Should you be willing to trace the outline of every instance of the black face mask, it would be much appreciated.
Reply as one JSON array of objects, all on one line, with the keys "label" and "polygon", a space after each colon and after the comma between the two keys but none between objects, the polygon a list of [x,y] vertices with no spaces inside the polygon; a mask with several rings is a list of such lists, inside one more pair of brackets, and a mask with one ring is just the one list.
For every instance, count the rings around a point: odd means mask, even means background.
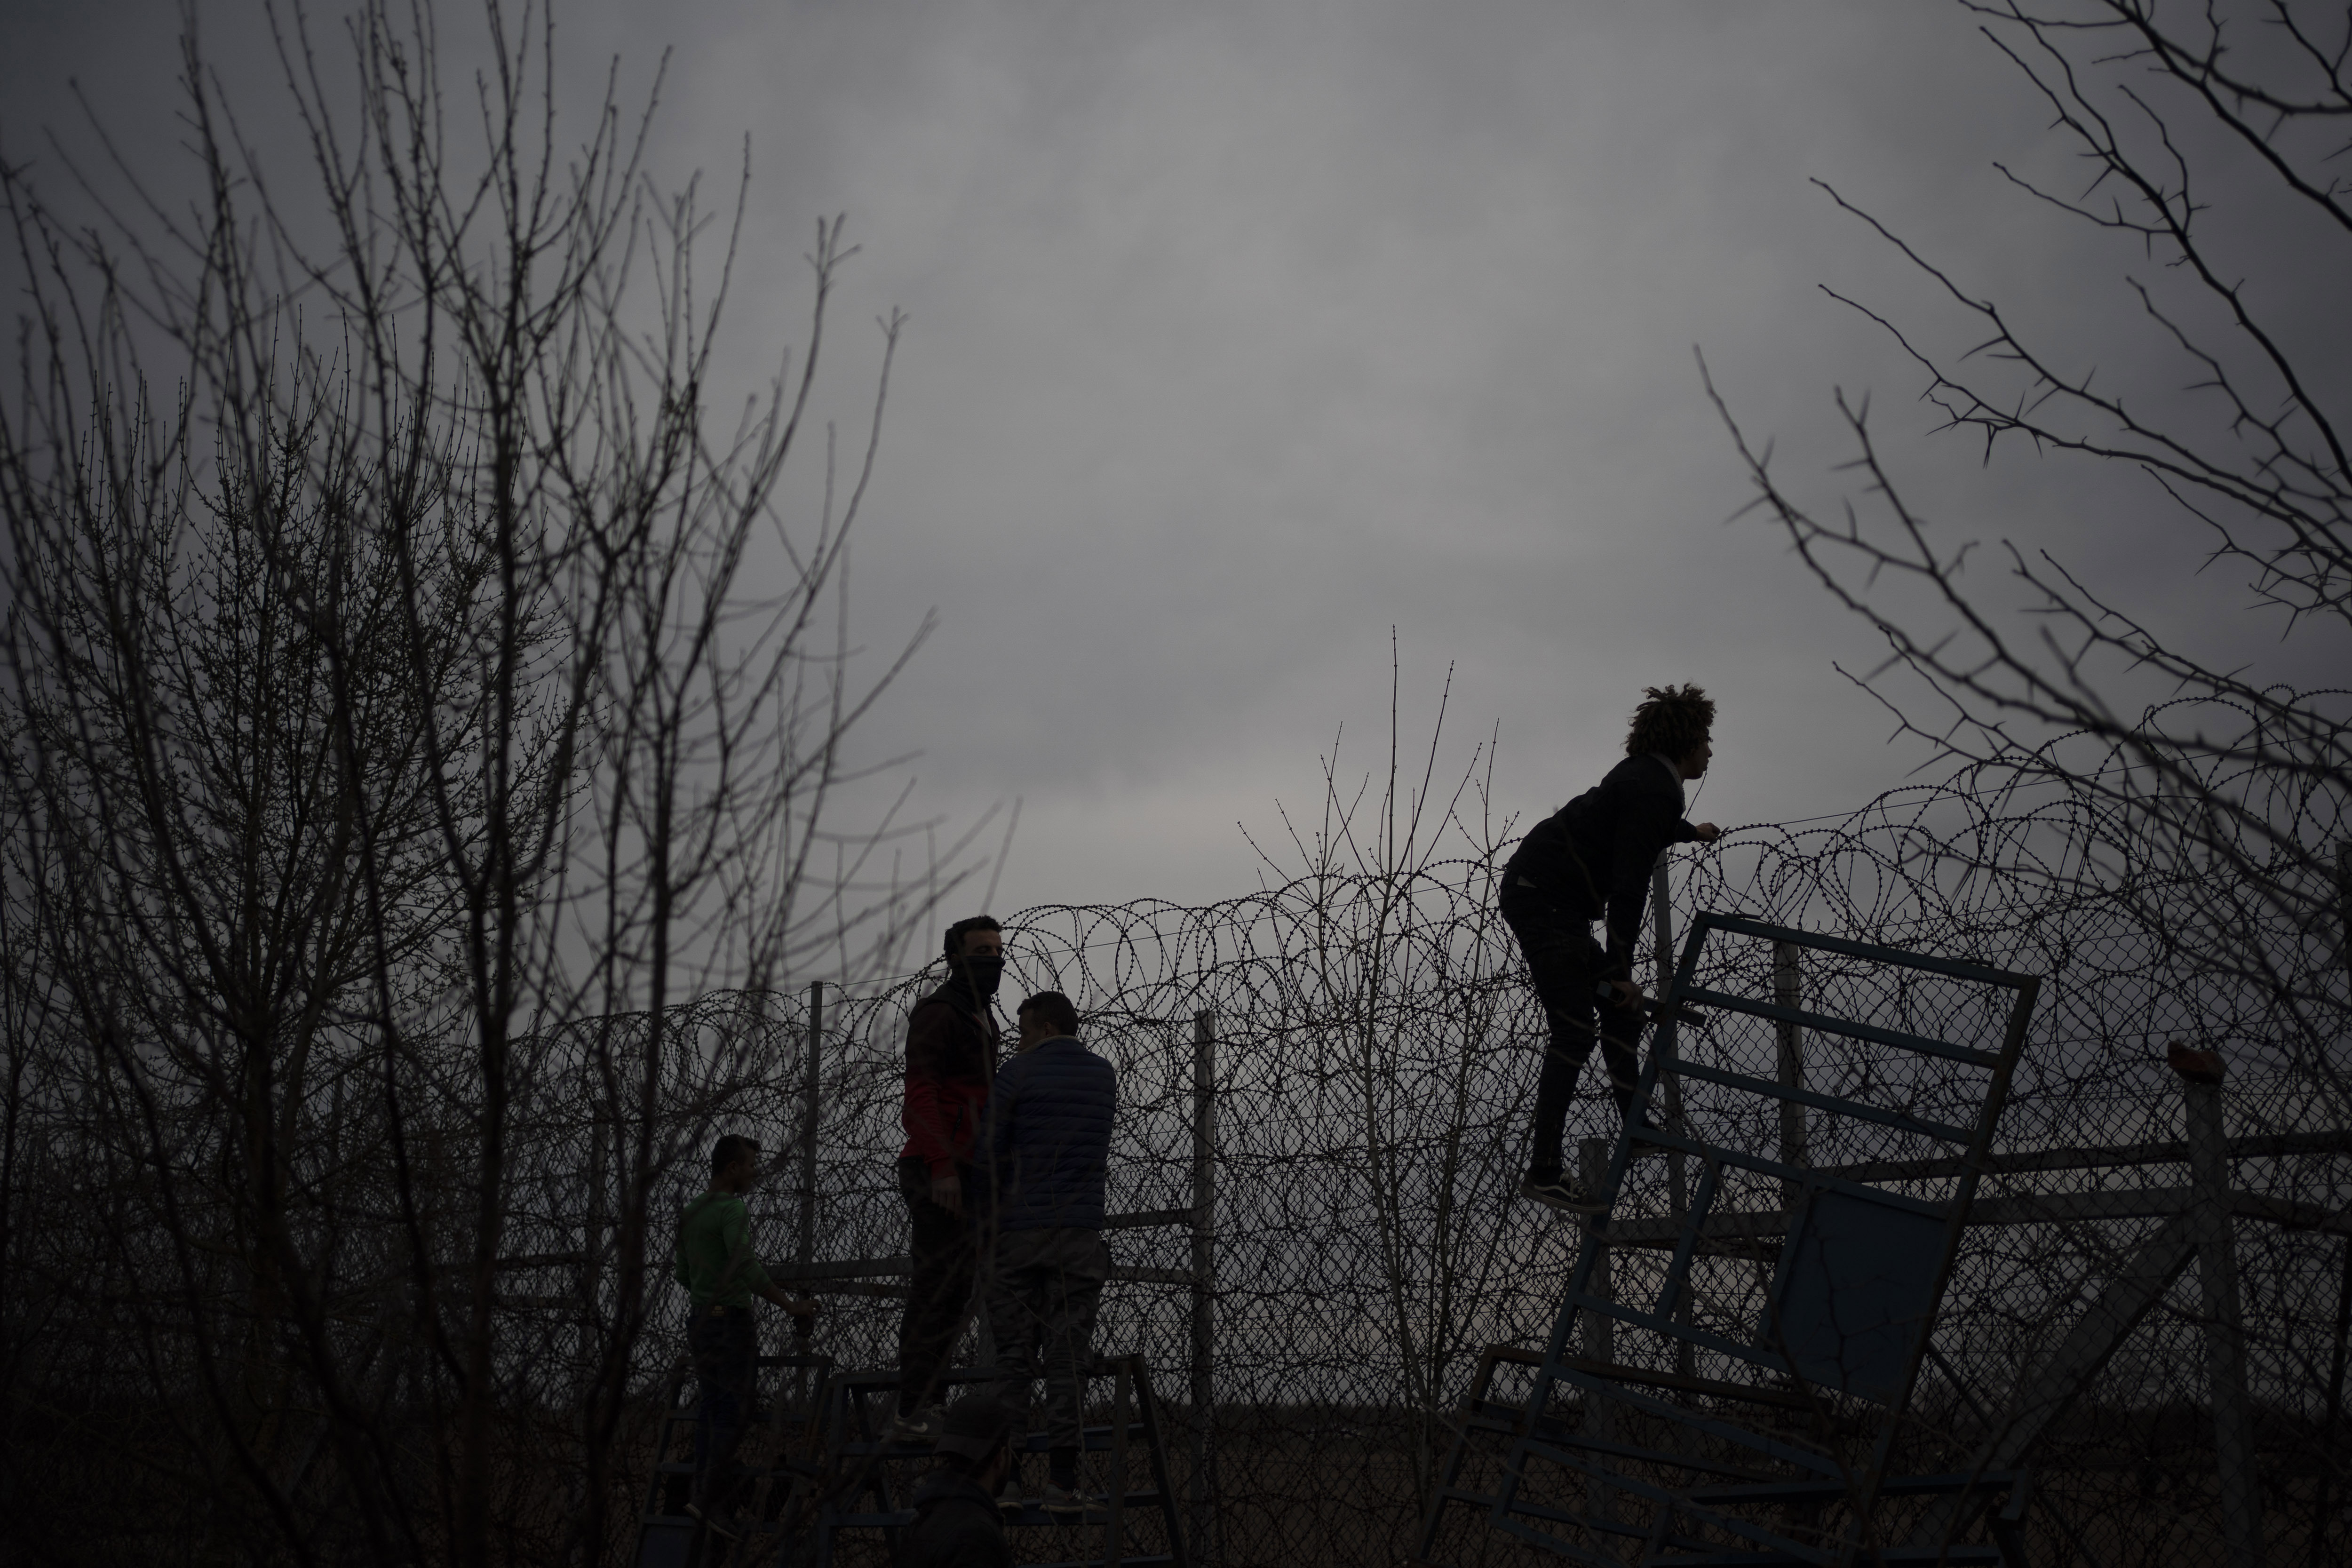
[{"label": "black face mask", "polygon": [[993,997],[998,988],[1005,962],[1000,957],[968,956],[957,961],[976,996],[984,1001]]}]

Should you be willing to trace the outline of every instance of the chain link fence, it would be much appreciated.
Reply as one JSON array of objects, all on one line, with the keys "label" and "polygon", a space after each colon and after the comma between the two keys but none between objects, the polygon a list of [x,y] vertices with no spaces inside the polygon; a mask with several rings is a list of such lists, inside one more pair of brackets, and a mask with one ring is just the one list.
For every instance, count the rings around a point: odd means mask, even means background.
[{"label": "chain link fence", "polygon": [[[1578,1238],[1564,1217],[1517,1199],[1544,1025],[1494,903],[1491,856],[1302,878],[1214,906],[1045,907],[1009,918],[1005,1011],[1026,990],[1066,990],[1121,1079],[1109,1208],[1121,1216],[1097,1345],[1147,1359],[1165,1405],[1195,1561],[1234,1567],[1393,1562],[1410,1553],[1472,1372],[1488,1344],[1537,1345],[1549,1331]],[[2344,1073],[2347,1005],[2344,927],[2257,907],[2228,944],[2211,928],[2210,888],[2188,872],[2084,864],[2125,835],[2080,798],[2028,801],[1959,785],[1902,790],[1841,821],[1743,830],[1674,855],[1670,925],[1716,910],[2045,977],[2011,1100],[1915,1403],[1917,1459],[1963,1463],[2195,1195],[2183,1084],[2164,1064],[2170,1042],[2219,1049],[2229,1067],[2218,1100],[2242,1352],[2243,1419],[2220,1442],[2211,1363],[2219,1305],[2197,1267],[2175,1268],[2064,1412],[2034,1431],[2036,1561],[2105,1565],[2244,1562],[2224,1513],[2234,1466],[2272,1561],[2352,1563],[2345,1502],[2352,1425],[2343,1417],[2352,1121]],[[706,998],[665,1015],[657,1117],[616,1128],[598,1108],[632,1102],[607,1080],[642,1068],[646,1017],[595,1019],[530,1040],[513,1062],[497,1342],[514,1517],[572,1518],[579,1481],[529,1471],[534,1446],[577,1438],[600,1358],[630,1355],[609,1553],[625,1561],[656,1408],[679,1367],[682,1295],[664,1281],[669,1226],[719,1131],[752,1132],[772,1161],[754,1213],[763,1253],[825,1300],[812,1345],[845,1368],[893,1363],[907,1225],[895,1178],[905,1016],[938,968],[883,984]],[[210,1089],[147,1093],[148,1144],[184,1151],[176,1169],[124,1171],[104,1201],[75,1197],[73,1171],[107,1171],[120,1115],[18,1046],[17,1137],[38,1148],[12,1207],[7,1300],[20,1436],[109,1442],[163,1473],[178,1419],[154,1393],[197,1364],[178,1312],[136,1310],[141,1279],[179,1270],[205,1226],[204,1162],[223,1146]],[[301,1223],[332,1229],[341,1344],[302,1347],[383,1379],[384,1464],[429,1448],[436,1345],[391,1303],[417,1290],[416,1256],[464,1258],[468,1234],[430,1195],[464,1184],[463,1104],[441,1125],[407,1126],[403,1165],[341,1178],[338,1201]],[[1711,949],[1708,986],[1966,1038],[1976,1023],[1936,999],[1888,990],[1869,968],[1733,943]],[[1841,1166],[1905,1156],[1887,1142],[1853,1146],[1687,1081],[1679,1113],[1717,1142]],[[295,1163],[376,1160],[332,1153],[387,1068],[355,1051],[347,1073],[325,1076]],[[1684,1058],[1771,1077],[1788,1047],[1769,1026],[1723,1016],[1681,1040]],[[633,1217],[604,1163],[635,1139],[656,1149],[671,1172],[641,1231],[649,1279],[622,1277]],[[299,1496],[325,1423],[284,1392],[266,1463]],[[266,1336],[275,1308],[252,1277],[199,1259],[221,1276],[220,1319]],[[1737,1316],[1755,1264],[1732,1256],[1699,1259],[1693,1296]],[[1570,1138],[1615,1133],[1598,1064],[1580,1083]],[[1449,1561],[1513,1563],[1517,1549],[1475,1529],[1448,1539]],[[1620,1206],[1625,1219],[1669,1215],[1677,1195],[1652,1174]],[[1664,1257],[1625,1247],[1615,1288],[1654,1289]],[[1802,1069],[1832,1077],[1873,1069],[1822,1050]],[[11,1485],[42,1485],[41,1449],[21,1448]],[[1924,1112],[1939,1091],[1931,1074],[1906,1091]],[[649,1315],[616,1327],[614,1303],[635,1298]],[[2326,887],[2299,907],[2343,910]]]},{"label": "chain link fence", "polygon": [[[1118,1231],[1099,1344],[1145,1355],[1186,1425],[1174,1439],[1200,1561],[1237,1565],[1387,1562],[1409,1552],[1470,1372],[1489,1342],[1537,1345],[1549,1331],[1577,1237],[1563,1219],[1515,1198],[1544,1026],[1492,900],[1493,862],[1464,859],[1394,874],[1319,875],[1213,906],[1044,907],[1010,919],[1008,988],[1067,990],[1082,1007],[1088,1041],[1120,1068],[1121,1109],[1109,1206],[1150,1222]],[[2221,1096],[2249,1419],[2236,1446],[2217,1443],[2209,1362],[2216,1316],[2194,1267],[2179,1269],[2060,1419],[2035,1429],[2033,1535],[2050,1561],[2110,1564],[2237,1561],[2224,1535],[2224,1468],[2250,1469],[2272,1554],[2316,1563],[2352,1561],[2342,1504],[2348,1431],[2341,1415],[2352,1142],[2342,1074],[2346,988],[2341,930],[2265,930],[2271,974],[2234,973],[2198,943],[2194,888],[2098,889],[2063,868],[2106,828],[2075,801],[2030,812],[1953,788],[1897,791],[1848,820],[1801,829],[1749,829],[1675,856],[1672,927],[1716,909],[2046,977],[1988,1180],[1948,1294],[1916,1408],[1914,1463],[1960,1465],[1991,1440],[2030,1379],[2193,1196],[2182,1083],[2164,1064],[2170,1042],[2220,1048],[2231,1072]],[[906,1216],[893,1181],[905,1013],[938,971],[846,993],[827,987],[814,1027],[805,997],[769,997],[758,1094],[731,1110],[774,1149],[803,1146],[809,1063],[816,1074],[813,1190],[786,1158],[765,1202],[770,1254],[805,1214],[800,1276],[835,1293],[817,1343],[845,1365],[890,1365]],[[1943,998],[1891,991],[1873,967],[1718,942],[1706,985],[1968,1041],[1999,1030]],[[1690,1081],[1679,1110],[1721,1144],[1787,1152],[1789,1119]],[[1727,1015],[1683,1038],[1683,1058],[1771,1077],[1784,1046],[1771,1026]],[[1798,1148],[1814,1164],[1885,1173],[1916,1151],[1881,1131]],[[1693,1295],[1739,1317],[1753,1260],[1699,1258]],[[1587,1070],[1570,1134],[1614,1135],[1599,1066]],[[1625,1249],[1617,1289],[1654,1293],[1664,1255]],[[1673,1209],[1663,1174],[1634,1189],[1620,1218]],[[1803,1068],[1823,1084],[1883,1068],[1819,1052]],[[1898,1096],[1930,1115],[1942,1080],[1927,1072]]]}]

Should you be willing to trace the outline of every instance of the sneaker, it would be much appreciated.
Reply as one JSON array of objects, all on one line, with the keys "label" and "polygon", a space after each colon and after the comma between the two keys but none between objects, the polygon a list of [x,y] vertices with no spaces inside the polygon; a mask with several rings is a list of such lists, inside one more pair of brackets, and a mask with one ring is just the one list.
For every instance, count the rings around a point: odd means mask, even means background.
[{"label": "sneaker", "polygon": [[1579,1182],[1561,1173],[1529,1172],[1518,1187],[1519,1195],[1559,1210],[1575,1214],[1594,1215],[1604,1211],[1605,1205]]},{"label": "sneaker", "polygon": [[1001,1515],[1017,1515],[1024,1511],[1027,1505],[1018,1478],[1007,1479],[995,1501],[995,1505]]},{"label": "sneaker", "polygon": [[902,1411],[894,1417],[886,1433],[885,1440],[891,1443],[928,1444],[936,1440],[944,1427],[944,1409],[939,1405],[930,1405],[910,1413]]},{"label": "sneaker", "polygon": [[1049,1480],[1043,1491],[1040,1504],[1046,1512],[1058,1515],[1082,1514],[1089,1510],[1103,1507],[1108,1500],[1104,1495],[1087,1492],[1082,1486],[1066,1487]]}]

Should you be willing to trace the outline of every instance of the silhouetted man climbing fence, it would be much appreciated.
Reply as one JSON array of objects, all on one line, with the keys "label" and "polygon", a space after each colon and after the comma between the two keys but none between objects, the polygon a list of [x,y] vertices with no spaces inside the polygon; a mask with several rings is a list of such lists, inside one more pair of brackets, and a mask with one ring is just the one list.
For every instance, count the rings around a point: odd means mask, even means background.
[{"label": "silhouetted man climbing fence", "polygon": [[[1561,1147],[1570,1097],[1597,1036],[1621,1114],[1629,1115],[1637,1078],[1642,990],[1633,980],[1633,953],[1655,858],[1672,843],[1713,841],[1719,832],[1712,823],[1694,825],[1685,819],[1684,783],[1702,775],[1708,763],[1714,705],[1696,686],[1646,688],[1625,742],[1626,760],[1528,833],[1505,868],[1497,907],[1523,950],[1547,1022],[1546,1053],[1536,1092],[1532,1152],[1520,1194],[1568,1212],[1598,1213],[1599,1201],[1562,1170]],[[1606,917],[1606,947],[1595,942],[1590,924]]]}]

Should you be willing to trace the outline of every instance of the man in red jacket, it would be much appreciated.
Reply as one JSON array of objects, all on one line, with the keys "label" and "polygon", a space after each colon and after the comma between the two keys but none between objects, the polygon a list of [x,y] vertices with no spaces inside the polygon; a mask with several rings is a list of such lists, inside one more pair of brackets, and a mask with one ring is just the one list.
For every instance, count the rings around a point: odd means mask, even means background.
[{"label": "man in red jacket", "polygon": [[945,933],[948,980],[917,1005],[909,1017],[902,1122],[908,1137],[898,1163],[899,1186],[910,1212],[911,1279],[899,1340],[900,1389],[890,1439],[930,1442],[940,1435],[943,1390],[937,1384],[963,1324],[975,1277],[976,1141],[996,1067],[1000,1035],[991,1005],[1003,968],[1002,930],[994,919],[982,915],[955,921]]}]

